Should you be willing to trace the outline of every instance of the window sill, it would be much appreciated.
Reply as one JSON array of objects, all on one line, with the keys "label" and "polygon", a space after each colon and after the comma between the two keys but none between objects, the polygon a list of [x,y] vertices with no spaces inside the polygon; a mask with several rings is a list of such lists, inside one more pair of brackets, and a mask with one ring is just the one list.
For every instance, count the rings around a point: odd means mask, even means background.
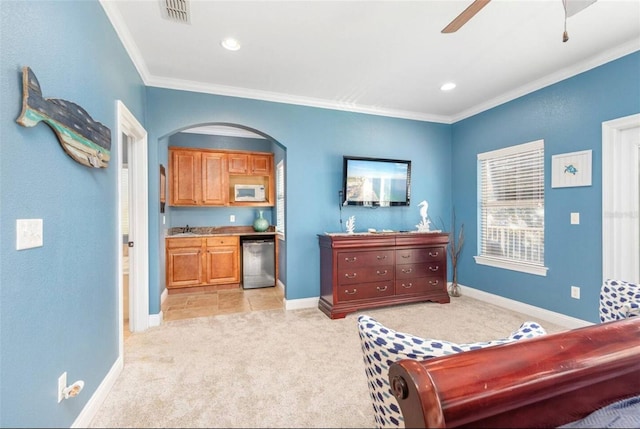
[{"label": "window sill", "polygon": [[546,276],[548,269],[547,267],[508,261],[502,259],[483,256],[473,256],[477,264],[512,270],[540,276]]}]

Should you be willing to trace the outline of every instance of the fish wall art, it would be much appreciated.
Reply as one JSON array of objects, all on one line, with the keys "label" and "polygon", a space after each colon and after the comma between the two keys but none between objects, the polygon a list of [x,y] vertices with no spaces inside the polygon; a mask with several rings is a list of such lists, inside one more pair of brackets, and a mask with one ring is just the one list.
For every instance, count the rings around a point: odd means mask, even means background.
[{"label": "fish wall art", "polygon": [[23,89],[22,111],[16,122],[24,127],[32,127],[43,121],[53,130],[65,152],[74,160],[86,166],[96,168],[107,168],[110,159],[111,133],[109,128],[96,121],[80,106],[70,101],[43,97],[40,85],[34,73],[29,67],[25,66],[22,70],[23,74],[22,79]]}]

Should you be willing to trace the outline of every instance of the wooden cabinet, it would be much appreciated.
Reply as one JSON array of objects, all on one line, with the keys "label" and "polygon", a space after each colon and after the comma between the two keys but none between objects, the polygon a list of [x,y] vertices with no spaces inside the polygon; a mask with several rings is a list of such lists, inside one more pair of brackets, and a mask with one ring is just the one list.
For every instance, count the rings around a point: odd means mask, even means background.
[{"label": "wooden cabinet", "polygon": [[205,254],[206,263],[205,264],[206,269],[205,284],[236,283],[240,283],[240,256],[239,237],[235,236],[220,236],[218,237],[209,237],[205,239],[205,243],[206,247]]},{"label": "wooden cabinet", "polygon": [[228,200],[225,190],[227,186],[226,159],[225,154],[205,152],[201,154],[202,188],[202,205],[225,205]]},{"label": "wooden cabinet", "polygon": [[202,242],[201,238],[177,238],[166,240],[166,280],[168,288],[176,288],[183,287],[198,286],[202,284],[203,261],[202,260]]},{"label": "wooden cabinet", "polygon": [[272,173],[273,165],[273,158],[272,154],[264,153],[257,153],[253,152],[249,153],[237,152],[230,152],[228,155],[228,170],[229,174],[252,175],[260,175],[267,176]]},{"label": "wooden cabinet", "polygon": [[171,148],[169,152],[170,156],[170,166],[169,171],[170,177],[169,186],[170,206],[216,206],[227,205],[227,178],[226,153],[206,152],[198,150],[183,148],[179,149]]},{"label": "wooden cabinet", "polygon": [[167,289],[224,284],[240,283],[240,249],[238,236],[226,236],[207,237],[166,238],[166,281]]},{"label": "wooden cabinet", "polygon": [[333,319],[345,317],[346,314],[364,309],[406,303],[429,301],[444,303],[451,302],[447,290],[447,254],[448,234],[440,233],[385,233],[381,234],[354,234],[319,235],[321,282],[321,295],[318,308]]},{"label": "wooden cabinet", "polygon": [[[177,206],[275,206],[275,183],[272,153],[230,151],[189,148],[169,147],[169,205]],[[237,185],[256,185],[263,186],[265,191],[265,201],[235,201],[235,187]]]}]

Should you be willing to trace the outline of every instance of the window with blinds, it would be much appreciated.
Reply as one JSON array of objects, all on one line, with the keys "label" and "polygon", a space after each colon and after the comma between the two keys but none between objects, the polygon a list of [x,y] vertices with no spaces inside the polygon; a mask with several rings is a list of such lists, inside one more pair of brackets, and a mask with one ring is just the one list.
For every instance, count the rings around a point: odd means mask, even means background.
[{"label": "window with blinds", "polygon": [[282,235],[282,238],[284,238],[285,228],[285,208],[284,210],[285,202],[284,169],[284,161],[282,160],[277,163],[276,169],[276,232]]},{"label": "window with blinds", "polygon": [[494,151],[478,154],[479,187],[478,196],[480,222],[479,231],[478,254],[475,258],[478,263],[541,275],[546,275],[547,270],[544,266],[544,140],[539,140]]}]

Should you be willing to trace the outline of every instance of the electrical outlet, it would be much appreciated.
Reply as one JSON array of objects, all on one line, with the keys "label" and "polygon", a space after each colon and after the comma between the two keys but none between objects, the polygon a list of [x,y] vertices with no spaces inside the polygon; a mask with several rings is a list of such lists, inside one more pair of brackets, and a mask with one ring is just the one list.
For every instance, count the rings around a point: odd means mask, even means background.
[{"label": "electrical outlet", "polygon": [[235,215],[230,215],[230,218],[229,219],[231,223],[234,223],[236,219],[235,220]]},{"label": "electrical outlet", "polygon": [[60,403],[64,398],[64,391],[67,385],[67,372],[65,371],[58,379],[58,391],[57,389],[58,395],[58,403]]},{"label": "electrical outlet", "polygon": [[571,286],[571,297],[575,299],[580,299],[580,287],[576,286]]},{"label": "electrical outlet", "polygon": [[570,218],[571,224],[580,224],[580,213],[578,212],[572,212]]}]

